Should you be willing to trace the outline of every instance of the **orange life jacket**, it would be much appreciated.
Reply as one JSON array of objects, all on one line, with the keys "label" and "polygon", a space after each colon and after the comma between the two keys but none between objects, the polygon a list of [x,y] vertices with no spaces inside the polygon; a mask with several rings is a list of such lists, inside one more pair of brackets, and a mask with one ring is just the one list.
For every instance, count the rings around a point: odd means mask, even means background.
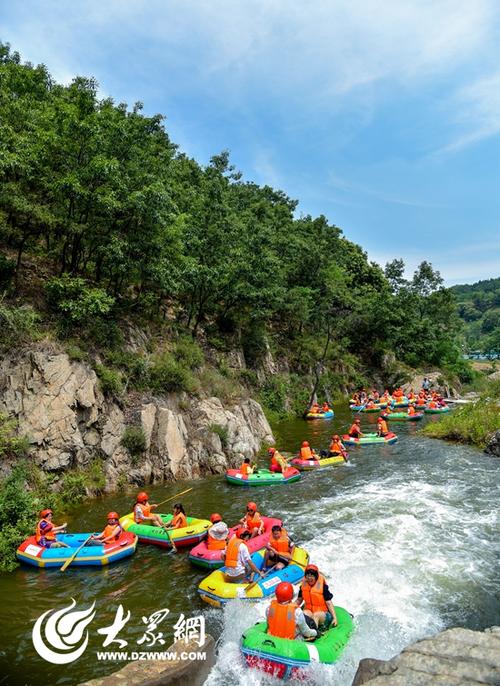
[{"label": "orange life jacket", "polygon": [[212,537],[209,532],[207,539],[207,548],[210,550],[224,550],[226,547],[226,541],[224,540],[218,540]]},{"label": "orange life jacket", "polygon": [[309,460],[314,459],[314,455],[310,447],[301,447],[300,452],[300,458],[304,460]]},{"label": "orange life jacket", "polygon": [[437,403],[433,400],[432,399],[429,403],[429,408],[433,409],[438,407]]},{"label": "orange life jacket", "polygon": [[238,563],[238,555],[240,546],[244,542],[236,536],[232,537],[227,544],[225,559],[225,566],[231,568],[235,568]]},{"label": "orange life jacket", "polygon": [[173,517],[171,523],[173,528],[177,529],[187,527],[187,522],[186,517],[183,513],[179,513]]},{"label": "orange life jacket", "polygon": [[255,512],[251,517],[248,512],[246,515],[246,519],[245,524],[246,528],[250,531],[255,528],[259,529],[262,525],[262,521],[261,516],[259,512]]},{"label": "orange life jacket", "polygon": [[252,473],[252,469],[250,465],[247,463],[243,463],[240,468],[240,472],[244,475],[248,475]]},{"label": "orange life jacket", "polygon": [[267,622],[267,633],[277,637],[289,639],[294,639],[296,634],[295,612],[297,605],[293,603],[280,604],[275,598],[271,603],[268,613]]},{"label": "orange life jacket", "polygon": [[[43,517],[37,524],[36,531],[36,542],[39,544],[42,538],[48,541],[52,541],[57,540],[54,531],[53,533],[54,524]],[[44,529],[40,528],[42,523],[49,525]]]},{"label": "orange life jacket", "polygon": [[290,552],[289,548],[290,544],[288,536],[282,533],[279,539],[275,539],[271,537],[269,542],[274,549],[279,553],[288,553]]},{"label": "orange life jacket", "polygon": [[421,406],[425,406],[426,402],[424,398],[423,397],[419,397],[416,402],[416,405],[420,407]]},{"label": "orange life jacket", "polygon": [[351,426],[349,433],[352,434],[359,434],[361,433],[361,429],[359,425],[355,423]]},{"label": "orange life jacket", "polygon": [[280,467],[280,465],[278,461],[274,455],[271,458],[271,467]]},{"label": "orange life jacket", "polygon": [[306,609],[313,613],[318,612],[327,612],[328,608],[325,600],[323,596],[323,591],[325,580],[321,573],[313,586],[311,586],[304,580],[301,587],[302,597],[305,603],[305,609]]},{"label": "orange life jacket", "polygon": [[136,508],[139,508],[144,518],[145,517],[150,517],[151,513],[151,507],[148,503],[147,505],[140,503],[136,503],[135,507],[134,508],[134,517],[135,523],[139,523],[139,524],[143,521],[137,517]]},{"label": "orange life jacket", "polygon": [[121,525],[109,525],[108,523],[105,528],[103,532],[103,538],[107,538],[107,537],[112,535],[113,532],[117,526],[119,527],[119,529],[117,533],[114,537],[115,540],[118,540],[122,532],[122,530]]},{"label": "orange life jacket", "polygon": [[408,410],[408,415],[410,415],[410,416],[415,414],[415,408],[412,406],[410,406]]},{"label": "orange life jacket", "polygon": [[330,411],[329,405],[325,403],[324,405],[323,403],[322,410],[323,412],[327,412]]},{"label": "orange life jacket", "polygon": [[381,420],[383,421],[379,422],[379,427],[382,433],[388,433],[389,431],[387,424],[385,420]]},{"label": "orange life jacket", "polygon": [[329,447],[329,451],[332,452],[338,453],[342,453],[343,450],[341,445],[339,441],[332,440],[332,441]]}]

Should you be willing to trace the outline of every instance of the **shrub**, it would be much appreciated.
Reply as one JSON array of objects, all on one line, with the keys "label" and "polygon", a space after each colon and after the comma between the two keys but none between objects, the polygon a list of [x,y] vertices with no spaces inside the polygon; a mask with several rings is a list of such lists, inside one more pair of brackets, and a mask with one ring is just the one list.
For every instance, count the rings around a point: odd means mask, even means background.
[{"label": "shrub", "polygon": [[203,352],[198,343],[190,337],[182,337],[176,344],[175,349],[173,354],[175,359],[183,366],[191,370],[199,368],[204,364],[204,357]]},{"label": "shrub", "polygon": [[150,381],[152,389],[161,392],[184,391],[192,394],[196,391],[198,386],[195,379],[190,370],[185,367],[168,353],[164,353],[155,360],[150,370]]},{"label": "shrub", "polygon": [[29,448],[29,441],[27,437],[17,435],[17,422],[12,419],[8,419],[6,415],[0,413],[0,458],[13,456],[20,457],[27,455]]},{"label": "shrub", "polygon": [[81,349],[77,344],[72,343],[68,343],[65,348],[66,353],[71,361],[81,362],[86,360],[87,356],[86,352]]},{"label": "shrub", "polygon": [[127,385],[139,390],[146,390],[149,386],[150,380],[148,360],[142,354],[120,350],[105,351],[105,360],[112,365],[121,369],[127,380]]},{"label": "shrub", "polygon": [[7,288],[13,276],[15,271],[16,265],[15,261],[9,259],[2,254],[0,254],[0,288],[3,289]]},{"label": "shrub", "polygon": [[103,393],[111,395],[120,395],[123,390],[123,384],[120,372],[102,365],[95,365],[95,371],[100,381],[101,388]]},{"label": "shrub", "polygon": [[208,428],[213,433],[219,436],[223,448],[227,448],[228,444],[228,431],[227,427],[224,427],[218,424],[210,424]]},{"label": "shrub", "polygon": [[39,315],[31,308],[27,306],[16,307],[7,305],[0,301],[0,350],[6,350],[17,347],[21,344],[37,339],[40,335],[38,327]]},{"label": "shrub", "polygon": [[18,546],[25,538],[34,532],[34,526],[38,512],[38,508],[34,494],[26,489],[26,472],[23,466],[17,466],[10,475],[0,483],[0,571],[9,571],[15,568],[17,564],[15,553]]},{"label": "shrub", "polygon": [[94,459],[86,468],[72,471],[66,472],[62,480],[62,485],[58,495],[63,506],[72,506],[80,503],[89,495],[97,495],[102,492],[105,486],[105,477],[102,462],[98,459]]},{"label": "shrub", "polygon": [[115,301],[104,289],[92,287],[81,277],[73,277],[65,273],[60,277],[54,277],[47,282],[45,287],[48,303],[52,310],[61,315],[68,326],[80,326],[88,324],[95,325],[95,320],[103,317],[111,311]]},{"label": "shrub", "polygon": [[125,430],[121,439],[121,444],[129,451],[132,456],[140,455],[146,448],[146,438],[142,427],[138,426],[128,426]]}]

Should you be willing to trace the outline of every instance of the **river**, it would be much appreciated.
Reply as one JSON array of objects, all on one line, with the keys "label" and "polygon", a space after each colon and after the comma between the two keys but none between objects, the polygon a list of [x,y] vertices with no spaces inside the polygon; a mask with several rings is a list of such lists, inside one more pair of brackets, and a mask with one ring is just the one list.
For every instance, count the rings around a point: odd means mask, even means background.
[{"label": "river", "polygon": [[[295,542],[305,547],[331,585],[336,603],[354,614],[356,630],[338,665],[316,668],[307,683],[350,685],[361,657],[390,658],[411,642],[453,625],[479,629],[500,623],[500,603],[498,507],[500,500],[500,462],[472,448],[421,437],[415,424],[396,423],[394,427],[400,438],[395,445],[351,449],[349,464],[303,475],[302,481],[285,487],[252,489],[251,498],[257,501],[260,512],[282,517]],[[96,631],[113,623],[119,604],[132,616],[119,635],[133,651],[147,628],[143,618],[164,607],[171,611],[160,627],[166,647],[173,637],[173,628],[181,613],[188,617],[204,614],[208,630],[218,639],[219,659],[207,682],[208,686],[253,686],[278,683],[245,668],[238,652],[238,640],[243,630],[262,616],[264,605],[247,605],[235,600],[222,612],[199,601],[196,588],[204,573],[189,564],[186,553],[167,552],[152,546],[139,546],[134,557],[107,568],[88,571],[71,567],[64,573],[24,567],[0,576],[0,684],[37,686],[41,683],[72,685],[114,671],[125,663],[96,661],[104,639]],[[95,603],[95,618],[89,626],[90,642],[83,656],[68,666],[54,665],[41,659],[34,650],[30,636],[35,620],[46,610],[68,606],[73,597],[81,611]],[[189,515],[206,517],[218,510],[231,525],[241,516],[251,492],[227,485],[221,476],[198,481],[168,484],[147,489],[154,503],[192,486],[193,490],[182,499]],[[316,448],[325,448],[332,431],[343,431],[351,416],[346,406],[338,406],[335,419],[308,423],[298,420],[283,422],[274,427],[280,449],[293,452],[305,438]],[[134,492],[91,500],[67,517],[69,531],[102,530],[107,510],[130,511]],[[376,423],[372,414],[363,419],[364,424]],[[55,523],[63,521],[56,512]],[[423,421],[440,421],[437,416]],[[108,650],[121,649],[115,643]]]}]

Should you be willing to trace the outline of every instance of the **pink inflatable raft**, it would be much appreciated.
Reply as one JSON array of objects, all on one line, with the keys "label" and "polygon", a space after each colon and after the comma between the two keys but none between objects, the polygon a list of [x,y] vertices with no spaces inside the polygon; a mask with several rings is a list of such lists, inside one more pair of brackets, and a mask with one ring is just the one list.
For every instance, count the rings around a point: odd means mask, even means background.
[{"label": "pink inflatable raft", "polygon": [[[222,550],[208,550],[206,538],[192,549],[189,554],[189,559],[194,565],[212,570],[222,567],[224,563],[221,557]],[[251,539],[246,542],[250,553],[251,554],[264,547],[270,539],[272,527],[275,525],[283,525],[280,519],[261,516],[265,526],[264,533]],[[229,537],[232,537],[240,526],[239,524],[229,529]]]}]

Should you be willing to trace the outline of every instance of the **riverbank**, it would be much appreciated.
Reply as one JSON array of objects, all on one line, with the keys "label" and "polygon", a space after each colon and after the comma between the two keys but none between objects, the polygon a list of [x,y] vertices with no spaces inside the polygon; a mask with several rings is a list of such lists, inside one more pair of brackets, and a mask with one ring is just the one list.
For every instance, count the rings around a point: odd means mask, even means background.
[{"label": "riverbank", "polygon": [[451,413],[442,417],[441,421],[425,426],[422,432],[429,437],[457,441],[470,444],[485,450],[496,433],[500,428],[500,380],[489,382],[487,388],[477,401],[469,403],[456,409]]}]

